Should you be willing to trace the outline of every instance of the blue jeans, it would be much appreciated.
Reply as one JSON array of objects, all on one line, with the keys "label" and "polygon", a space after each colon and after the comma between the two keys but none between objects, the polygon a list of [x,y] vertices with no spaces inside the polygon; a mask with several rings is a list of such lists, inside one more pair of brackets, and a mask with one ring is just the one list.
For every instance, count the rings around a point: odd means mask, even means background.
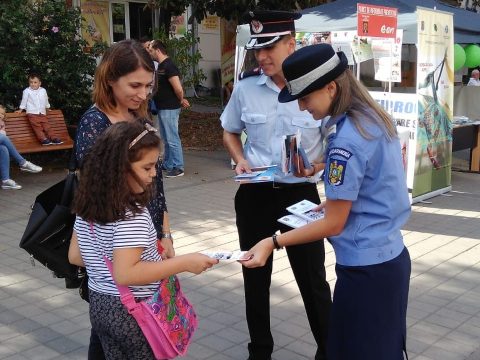
[{"label": "blue jeans", "polygon": [[184,170],[183,150],[178,130],[178,125],[180,109],[167,109],[165,110],[158,110],[158,120],[160,133],[163,140],[165,149],[164,154],[164,167],[168,170],[172,170],[173,168],[177,168]]},{"label": "blue jeans", "polygon": [[10,164],[10,155],[19,165],[23,165],[26,161],[18,152],[13,144],[6,134],[0,133],[0,174],[1,180],[6,180],[10,178],[9,172]]}]

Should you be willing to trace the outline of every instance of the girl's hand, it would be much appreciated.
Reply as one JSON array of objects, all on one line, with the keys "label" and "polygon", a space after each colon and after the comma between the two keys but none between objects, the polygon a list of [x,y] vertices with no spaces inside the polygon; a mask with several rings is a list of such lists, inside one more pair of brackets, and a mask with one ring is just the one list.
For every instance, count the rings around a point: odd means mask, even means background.
[{"label": "girl's hand", "polygon": [[272,254],[274,246],[271,236],[260,241],[245,254],[245,258],[249,258],[249,260],[239,261],[242,265],[248,268],[252,268],[261,267],[265,265],[268,259]]},{"label": "girl's hand", "polygon": [[200,274],[219,262],[219,260],[200,253],[193,253],[186,255],[189,256],[188,265],[186,271],[196,274]]}]

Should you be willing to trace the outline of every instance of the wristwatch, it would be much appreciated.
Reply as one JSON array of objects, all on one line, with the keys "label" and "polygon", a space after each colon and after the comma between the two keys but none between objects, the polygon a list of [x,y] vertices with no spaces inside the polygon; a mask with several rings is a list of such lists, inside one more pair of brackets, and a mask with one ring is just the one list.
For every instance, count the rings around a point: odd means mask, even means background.
[{"label": "wristwatch", "polygon": [[171,232],[164,232],[162,233],[161,234],[161,239],[170,239],[173,243],[173,238]]}]

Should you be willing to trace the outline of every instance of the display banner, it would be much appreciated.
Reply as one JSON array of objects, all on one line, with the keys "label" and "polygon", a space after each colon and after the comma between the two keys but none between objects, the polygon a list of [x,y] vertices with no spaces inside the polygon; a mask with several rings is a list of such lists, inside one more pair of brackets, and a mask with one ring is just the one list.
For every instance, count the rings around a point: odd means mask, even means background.
[{"label": "display banner", "polygon": [[396,8],[374,5],[357,3],[357,32],[358,36],[380,37],[385,38],[395,38],[396,36],[398,8]]},{"label": "display banner", "polygon": [[418,40],[417,47],[417,72],[418,120],[415,167],[413,190],[413,198],[420,196],[423,198],[436,195],[450,190],[451,184],[452,134],[454,72],[453,67],[453,17],[451,13],[443,12],[417,7]]},{"label": "display banner", "polygon": [[82,31],[83,38],[88,42],[89,46],[93,46],[96,41],[102,41],[110,44],[109,12],[109,1],[88,1],[82,0],[80,4],[81,14],[87,26],[91,29],[92,33],[89,32],[84,29]]},{"label": "display banner", "polygon": [[396,124],[401,144],[401,148],[398,150],[402,152],[402,158],[406,176],[407,187],[411,196],[414,182],[415,158],[418,111],[418,101],[417,94],[399,93],[393,93],[370,91],[371,96],[391,115]]},{"label": "display banner", "polygon": [[232,20],[228,21],[222,18],[220,20],[221,48],[221,78],[222,86],[224,86],[229,82],[234,80],[235,66],[236,40],[236,31],[237,23]]}]

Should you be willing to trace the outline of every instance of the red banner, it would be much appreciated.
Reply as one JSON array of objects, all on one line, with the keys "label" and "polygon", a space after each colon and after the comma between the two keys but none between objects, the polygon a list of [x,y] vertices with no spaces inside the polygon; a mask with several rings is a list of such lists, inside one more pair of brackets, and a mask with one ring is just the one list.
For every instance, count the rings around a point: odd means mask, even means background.
[{"label": "red banner", "polygon": [[396,36],[398,8],[395,8],[365,4],[357,3],[357,32],[358,36],[380,37],[385,38],[395,38]]}]

